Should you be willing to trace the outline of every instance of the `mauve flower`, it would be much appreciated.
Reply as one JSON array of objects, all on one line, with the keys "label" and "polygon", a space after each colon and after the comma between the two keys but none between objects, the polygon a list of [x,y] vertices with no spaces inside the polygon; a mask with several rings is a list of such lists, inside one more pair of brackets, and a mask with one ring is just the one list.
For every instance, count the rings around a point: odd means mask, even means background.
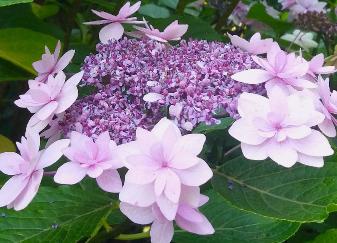
[{"label": "mauve flower", "polygon": [[[203,205],[208,201],[208,197],[201,194],[198,187],[190,187],[182,186],[182,194],[179,203],[177,213],[174,219],[176,223],[180,228],[192,233],[202,235],[214,234],[214,228],[203,214],[199,212],[198,208]],[[144,225],[148,224],[152,224],[150,233],[151,237],[151,242],[156,243],[168,243],[172,240],[174,233],[173,221],[167,220],[165,216],[161,212],[157,204],[153,204],[148,207],[141,207],[122,202],[120,205],[120,211],[135,223]]]},{"label": "mauve flower", "polygon": [[0,154],[0,171],[8,175],[13,176],[2,187],[0,191],[0,207],[7,205],[8,208],[13,208],[16,210],[21,210],[28,206],[28,205],[36,195],[44,173],[44,168],[50,166],[59,160],[62,155],[62,150],[68,146],[69,140],[66,139],[60,140],[50,145],[47,149],[39,151],[40,143],[40,138],[36,132],[26,131],[26,138],[22,136],[21,143],[16,143],[20,153],[8,152]]},{"label": "mauve flower", "polygon": [[61,71],[54,77],[50,75],[46,83],[37,82],[33,83],[30,83],[30,88],[24,95],[20,95],[20,99],[16,100],[14,103],[18,106],[22,108],[27,108],[31,113],[35,113],[29,121],[28,126],[40,126],[36,124],[44,124],[37,130],[42,130],[51,120],[55,114],[59,114],[63,112],[67,109],[74,103],[78,96],[78,92],[77,85],[82,78],[84,72],[80,72],[69,78],[66,82],[66,75]]},{"label": "mauve flower", "polygon": [[282,4],[282,9],[287,9],[292,6],[296,4],[296,0],[278,0],[278,2]]},{"label": "mauve flower", "polygon": [[334,115],[337,114],[337,93],[334,89],[331,93],[329,85],[329,79],[325,79],[325,81],[323,78],[319,77],[318,84],[318,92],[321,102],[319,105],[319,109],[325,116],[325,118],[323,122],[319,124],[318,125],[321,131],[327,136],[331,137],[335,137],[336,136],[336,132],[335,125],[337,125],[337,121]]},{"label": "mauve flower", "polygon": [[85,22],[84,24],[91,25],[97,25],[108,24],[100,30],[99,35],[100,41],[103,43],[108,43],[109,40],[116,40],[120,39],[123,35],[124,29],[122,25],[123,23],[132,24],[136,24],[143,23],[143,21],[137,21],[137,17],[129,17],[133,14],[139,10],[141,3],[140,1],[131,6],[129,1],[120,9],[119,13],[115,16],[104,11],[100,11],[92,10],[92,12],[104,20],[93,21],[89,22]]},{"label": "mauve flower", "polygon": [[197,157],[203,147],[206,137],[201,134],[190,134],[182,136],[180,131],[174,123],[163,117],[150,132],[139,127],[136,132],[136,140],[127,144],[120,145],[120,153],[124,159],[125,166],[129,169],[125,176],[125,184],[119,196],[121,201],[137,206],[146,207],[156,202],[162,213],[169,220],[174,220],[178,209],[182,185],[191,186],[199,186],[207,182],[212,176],[212,171],[204,160]]},{"label": "mauve flower", "polygon": [[323,54],[319,54],[315,56],[309,61],[309,72],[308,72],[311,76],[315,77],[315,75],[324,74],[331,74],[335,72],[336,72],[336,70],[334,66],[324,66],[324,56]]},{"label": "mauve flower", "polygon": [[275,87],[274,89],[269,91],[269,99],[258,95],[245,93],[240,96],[238,106],[239,113],[241,118],[234,122],[229,131],[230,135],[240,141],[243,154],[246,158],[254,160],[263,160],[269,157],[277,163],[286,167],[291,167],[297,162],[310,166],[318,167],[322,167],[324,162],[322,157],[332,155],[333,151],[327,139],[319,132],[310,128],[321,123],[324,119],[324,115],[315,110],[314,102],[309,94],[299,91],[289,96],[284,95],[282,91]]},{"label": "mauve flower", "polygon": [[71,143],[70,147],[63,151],[64,155],[72,161],[66,163],[59,167],[54,177],[55,182],[62,184],[75,184],[79,182],[87,175],[92,178],[95,178],[99,187],[104,190],[110,192],[114,192],[116,193],[120,191],[122,187],[121,179],[116,169],[123,167],[123,165],[117,153],[117,145],[111,140],[108,132],[103,133],[94,141],[90,138],[77,132],[72,132],[70,139]]},{"label": "mauve flower", "polygon": [[166,42],[176,40],[174,41],[180,40],[183,35],[187,32],[188,26],[189,25],[183,24],[179,24],[177,20],[167,26],[162,32],[157,29],[153,28],[150,24],[150,26],[146,24],[146,28],[141,27],[137,26],[134,26],[135,29],[139,31],[133,34],[138,35],[141,37],[145,35],[151,39],[161,42]]},{"label": "mauve flower", "polygon": [[36,80],[32,80],[29,82],[46,82],[48,78],[49,75],[54,75],[59,72],[61,71],[69,64],[75,53],[75,51],[74,50],[70,50],[64,54],[60,59],[59,57],[61,48],[61,44],[59,40],[53,54],[52,54],[46,45],[45,50],[45,54],[42,55],[42,59],[33,63],[33,68],[37,71],[38,75],[35,79]]},{"label": "mauve flower", "polygon": [[304,77],[307,73],[309,69],[308,63],[301,57],[296,57],[294,53],[287,54],[287,53],[281,50],[276,43],[272,48],[267,54],[267,59],[260,58],[256,56],[252,59],[264,69],[252,69],[243,71],[232,75],[232,78],[237,81],[250,84],[258,84],[265,83],[267,89],[270,89],[276,86],[282,89],[286,92],[288,92],[289,88],[294,88],[300,90],[307,88],[316,88],[317,86],[315,83],[311,82]]},{"label": "mauve flower", "polygon": [[267,53],[271,48],[274,41],[270,38],[262,40],[261,37],[260,33],[255,33],[250,39],[249,41],[246,40],[236,35],[232,35],[228,34],[232,44],[237,47],[241,48],[243,50],[248,52],[248,53],[256,55],[261,54]]},{"label": "mauve flower", "polygon": [[291,15],[294,16],[299,15],[297,14],[305,13],[310,11],[319,12],[326,12],[325,7],[327,3],[325,2],[321,2],[317,0],[296,0],[296,4],[295,4],[290,7],[289,7]]}]

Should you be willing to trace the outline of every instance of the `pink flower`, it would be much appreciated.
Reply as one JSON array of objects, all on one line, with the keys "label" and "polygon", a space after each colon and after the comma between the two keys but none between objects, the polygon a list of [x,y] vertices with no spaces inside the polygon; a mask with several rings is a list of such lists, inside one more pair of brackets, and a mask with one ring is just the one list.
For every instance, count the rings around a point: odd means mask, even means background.
[{"label": "pink flower", "polygon": [[57,171],[54,178],[54,181],[60,184],[75,184],[79,182],[87,175],[92,178],[95,178],[100,188],[109,192],[119,192],[122,187],[121,179],[116,169],[123,166],[116,152],[117,145],[111,140],[108,132],[105,132],[100,135],[95,142],[90,138],[77,132],[71,132],[71,146],[64,150],[64,155],[72,161],[63,164]]},{"label": "pink flower", "polygon": [[117,16],[108,13],[103,11],[92,10],[92,12],[103,19],[103,20],[89,22],[83,23],[90,25],[97,25],[108,24],[100,30],[99,35],[100,41],[105,44],[107,44],[109,40],[119,40],[123,36],[124,30],[122,23],[135,24],[143,23],[143,21],[137,21],[137,17],[129,17],[133,14],[139,10],[141,3],[139,0],[138,2],[131,6],[128,1],[120,10]]},{"label": "pink flower", "polygon": [[296,15],[300,13],[305,13],[309,11],[322,12],[326,12],[325,7],[327,3],[325,2],[321,2],[317,0],[296,0],[296,4],[293,5],[289,8],[292,15]]},{"label": "pink flower", "polygon": [[57,141],[44,150],[39,151],[40,143],[40,138],[37,133],[26,132],[26,138],[22,136],[21,143],[16,143],[20,153],[8,152],[0,154],[0,171],[8,175],[13,176],[2,187],[0,191],[0,207],[7,205],[8,208],[13,208],[16,210],[22,210],[30,203],[35,196],[37,192],[43,176],[44,168],[54,164],[62,155],[62,150],[69,145],[69,140],[65,139]]},{"label": "pink flower", "polygon": [[270,89],[275,86],[279,87],[286,91],[291,87],[300,90],[307,88],[316,88],[317,85],[303,78],[308,71],[309,67],[308,63],[304,61],[302,57],[296,57],[294,53],[287,54],[287,53],[281,50],[277,44],[274,44],[270,51],[267,54],[267,59],[260,58],[256,56],[253,57],[253,60],[264,69],[251,69],[247,70],[234,74],[231,78],[237,81],[244,83],[251,84],[255,84],[266,83],[266,88]]},{"label": "pink flower", "polygon": [[336,70],[334,66],[323,66],[324,64],[324,56],[323,54],[319,54],[315,56],[309,61],[309,69],[308,74],[314,77],[315,77],[315,73],[316,75],[321,74],[330,74],[336,72]]},{"label": "pink flower", "polygon": [[292,6],[296,4],[296,0],[278,0],[278,2],[282,4],[282,9],[287,9]]},{"label": "pink flower", "polygon": [[46,45],[45,50],[45,54],[42,55],[42,59],[33,63],[33,68],[38,72],[38,76],[34,81],[40,82],[44,82],[47,81],[49,75],[54,75],[59,72],[61,71],[69,64],[75,53],[75,51],[74,50],[70,50],[64,54],[60,59],[59,56],[61,48],[61,44],[59,40],[53,54],[52,54]]},{"label": "pink flower", "polygon": [[263,40],[262,41],[260,33],[256,33],[250,38],[250,42],[236,35],[232,35],[228,34],[232,44],[237,47],[238,47],[247,52],[255,55],[267,53],[271,48],[273,44],[273,40],[270,38]]},{"label": "pink flower", "polygon": [[127,203],[137,206],[143,207],[147,207],[156,202],[164,216],[169,220],[173,220],[177,212],[181,191],[182,185],[191,186],[199,186],[207,182],[212,176],[212,172],[206,162],[196,156],[201,152],[205,140],[205,136],[201,134],[191,134],[182,136],[179,129],[173,122],[163,117],[155,126],[151,132],[137,127],[136,136],[136,141],[125,144],[120,146],[120,154],[123,156],[125,165],[129,170],[125,177],[125,184],[119,196],[121,201]]},{"label": "pink flower", "polygon": [[83,71],[76,74],[66,81],[66,75],[61,71],[54,77],[49,75],[47,82],[45,83],[36,82],[30,83],[30,88],[24,95],[20,95],[20,99],[16,100],[14,103],[18,106],[22,108],[27,108],[31,113],[35,113],[29,122],[28,127],[36,126],[40,127],[36,130],[41,130],[46,127],[51,120],[55,114],[59,114],[63,112],[67,109],[74,103],[78,96],[78,92],[77,85],[81,80],[83,75]]},{"label": "pink flower", "polygon": [[140,35],[140,36],[144,36],[144,35],[150,38],[151,39],[161,42],[166,42],[174,40],[180,40],[183,35],[187,32],[188,26],[189,25],[183,24],[179,24],[177,20],[176,20],[166,27],[162,33],[158,29],[154,29],[150,24],[150,26],[146,24],[146,28],[135,26],[133,27],[139,31],[135,33],[135,36]]},{"label": "pink flower", "polygon": [[[177,213],[174,219],[177,225],[181,228],[192,233],[202,235],[214,234],[214,229],[208,220],[203,214],[199,212],[198,207],[202,206],[208,201],[208,197],[200,194],[200,191],[198,187],[184,187],[182,189],[182,196],[178,208]],[[152,223],[150,234],[152,243],[168,243],[172,240],[174,232],[173,220],[168,220],[162,213],[157,204],[146,207],[140,207],[121,202],[120,207],[122,213],[126,215],[129,219],[135,223],[144,225]]]},{"label": "pink flower", "polygon": [[325,80],[320,77],[319,76],[318,85],[318,91],[320,98],[321,102],[319,105],[319,109],[325,116],[325,118],[323,122],[319,124],[318,125],[321,131],[327,136],[331,137],[335,137],[336,136],[336,132],[335,125],[337,125],[337,121],[333,114],[337,114],[337,93],[335,90],[331,93],[329,85],[329,79],[325,79]]},{"label": "pink flower", "polygon": [[287,97],[281,90],[275,88],[269,92],[269,99],[259,95],[254,94],[244,93],[240,96],[238,103],[238,108],[241,118],[234,122],[229,131],[230,135],[240,141],[243,154],[246,158],[254,160],[263,160],[269,157],[277,163],[286,167],[291,167],[297,162],[310,166],[319,167],[324,165],[323,156],[328,156],[334,154],[327,139],[318,131],[311,129],[311,127],[320,124],[324,119],[324,115],[315,110],[314,101],[306,92],[297,92]]}]

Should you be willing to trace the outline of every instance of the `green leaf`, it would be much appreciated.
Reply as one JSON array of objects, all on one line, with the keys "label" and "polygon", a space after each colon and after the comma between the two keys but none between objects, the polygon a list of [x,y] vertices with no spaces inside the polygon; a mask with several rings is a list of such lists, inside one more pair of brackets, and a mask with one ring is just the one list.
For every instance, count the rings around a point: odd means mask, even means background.
[{"label": "green leaf", "polygon": [[272,28],[276,33],[281,34],[285,33],[286,32],[293,27],[290,23],[276,19],[271,16],[266,12],[266,8],[263,4],[259,3],[257,3],[251,7],[247,15],[247,18],[251,19],[256,20],[265,24]]},{"label": "green leaf", "polygon": [[31,78],[32,78],[32,74],[29,73],[19,68],[7,61],[0,59],[0,83],[4,81],[10,81],[27,80]]},{"label": "green leaf", "polygon": [[12,63],[33,74],[35,74],[35,70],[31,67],[33,62],[39,60],[44,52],[44,45],[48,46],[52,50],[55,48],[57,40],[54,37],[37,32],[32,31],[27,29],[17,28],[9,28],[7,29],[0,29],[0,57]]},{"label": "green leaf", "polygon": [[150,3],[151,4],[146,4],[140,7],[139,12],[140,14],[148,16],[152,18],[167,18],[170,16],[170,12],[167,8],[163,7]]},{"label": "green leaf", "polygon": [[60,9],[59,5],[55,4],[47,4],[41,5],[36,3],[32,3],[31,8],[32,6],[32,11],[38,18],[43,19],[56,15],[59,11]]},{"label": "green leaf", "polygon": [[14,143],[9,139],[6,137],[0,134],[0,153],[5,152],[15,152],[16,150]]},{"label": "green leaf", "polygon": [[101,191],[85,191],[76,186],[55,188],[41,187],[37,196],[27,208],[19,212],[2,208],[0,210],[0,242],[5,243],[14,243],[18,242],[25,243],[41,243],[45,242],[54,243],[62,243],[77,242],[81,239],[90,237],[94,232],[97,233],[97,227],[101,226],[102,220],[106,219],[110,214],[118,213],[116,201],[114,201],[105,193]]},{"label": "green leaf", "polygon": [[180,24],[187,24],[189,25],[187,33],[181,38],[185,39],[189,39],[190,38],[204,40],[215,40],[219,41],[223,40],[223,36],[222,36],[212,28],[212,26],[208,23],[194,16],[188,15],[174,15],[170,17],[165,19],[149,19],[151,24],[156,28],[163,30],[164,28],[175,20],[178,20]]},{"label": "green leaf", "polygon": [[313,241],[310,241],[310,243],[336,243],[337,241],[337,229],[330,229],[316,237]]},{"label": "green leaf", "polygon": [[29,3],[34,1],[32,0],[1,0],[0,3],[0,7],[12,5],[16,4],[25,3]]},{"label": "green leaf", "polygon": [[[213,187],[227,200],[237,207],[249,211],[270,217],[301,222],[322,222],[328,215],[329,211],[336,209],[330,206],[337,204],[337,163],[333,157],[327,159],[323,168],[317,168],[301,165],[296,165],[290,168],[285,168],[270,160],[260,161],[252,161],[242,157],[238,157],[226,162],[216,171],[212,181]],[[231,183],[232,187],[227,187],[228,183]]]},{"label": "green leaf", "polygon": [[172,9],[176,9],[176,8],[178,4],[179,0],[160,0],[157,2],[161,5],[166,6]]},{"label": "green leaf", "polygon": [[215,234],[213,235],[201,236],[188,233],[181,230],[176,230],[174,242],[179,243],[218,243],[222,242],[259,243],[283,242],[295,233],[298,229],[300,224],[298,223],[274,219],[241,210],[234,207],[224,200],[220,195],[213,191],[207,193],[210,198],[209,202],[200,209],[210,221],[215,229]]},{"label": "green leaf", "polygon": [[226,130],[234,121],[233,118],[227,117],[225,118],[220,119],[221,123],[219,124],[211,125],[207,125],[204,123],[201,124],[196,127],[193,131],[193,133],[200,133],[207,134],[216,131]]}]

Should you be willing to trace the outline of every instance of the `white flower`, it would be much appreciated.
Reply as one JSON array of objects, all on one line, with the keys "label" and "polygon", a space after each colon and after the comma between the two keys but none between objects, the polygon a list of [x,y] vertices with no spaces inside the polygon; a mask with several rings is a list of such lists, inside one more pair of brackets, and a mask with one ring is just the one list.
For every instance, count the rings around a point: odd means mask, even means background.
[{"label": "white flower", "polygon": [[318,45],[319,44],[315,41],[313,39],[314,36],[313,33],[308,32],[306,33],[299,30],[293,30],[295,31],[291,34],[286,34],[281,37],[281,39],[291,42],[292,42],[301,47],[305,50],[307,51],[311,48],[316,48]]}]

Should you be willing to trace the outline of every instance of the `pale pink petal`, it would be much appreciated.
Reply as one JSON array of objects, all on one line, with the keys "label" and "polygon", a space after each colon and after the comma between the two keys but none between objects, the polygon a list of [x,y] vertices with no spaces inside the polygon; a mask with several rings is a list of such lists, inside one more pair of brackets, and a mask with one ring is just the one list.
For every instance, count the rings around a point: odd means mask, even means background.
[{"label": "pale pink petal", "polygon": [[28,183],[24,189],[20,194],[15,200],[13,204],[14,209],[17,211],[21,210],[27,207],[28,205],[33,199],[37,193],[43,176],[43,170],[39,170],[37,171],[36,171],[31,175]]},{"label": "pale pink petal", "polygon": [[206,139],[205,135],[201,134],[186,134],[188,135],[181,136],[176,143],[173,150],[174,155],[176,155],[184,153],[196,156],[200,154],[203,148]]},{"label": "pale pink petal", "polygon": [[236,139],[244,143],[252,145],[258,145],[264,142],[267,139],[264,137],[259,135],[258,130],[254,127],[252,123],[247,120],[247,119],[242,118],[237,120],[236,120],[229,129],[229,134]]},{"label": "pale pink petal", "polygon": [[88,25],[101,25],[111,23],[111,21],[109,20],[99,20],[95,21],[83,22],[83,24]]},{"label": "pale pink petal", "polygon": [[198,207],[200,207],[207,203],[209,201],[209,197],[205,195],[201,194],[200,193],[200,198]]},{"label": "pale pink petal", "polygon": [[171,167],[177,169],[187,169],[196,165],[199,163],[200,159],[194,155],[189,154],[185,152],[179,152],[181,153],[176,153],[174,157],[170,160],[169,165]]},{"label": "pale pink petal", "polygon": [[160,170],[157,174],[154,184],[154,188],[155,194],[156,196],[160,196],[164,190],[167,181],[166,170]]},{"label": "pale pink petal", "polygon": [[131,221],[137,224],[141,224],[144,225],[152,223],[154,220],[154,216],[152,212],[152,207],[140,207],[134,206],[130,204],[125,203],[121,202],[119,207],[122,213],[128,217]]},{"label": "pale pink petal", "polygon": [[54,54],[54,58],[56,61],[59,57],[61,49],[61,43],[59,39],[55,48],[54,52],[53,56]]},{"label": "pale pink petal", "polygon": [[52,144],[47,148],[43,151],[38,163],[37,168],[40,169],[47,167],[53,164],[59,160],[63,154],[63,150],[69,146],[70,140],[68,139],[63,139],[57,141]]},{"label": "pale pink petal", "polygon": [[147,102],[155,102],[164,98],[165,97],[161,94],[155,93],[149,93],[145,95],[144,94],[143,100]]},{"label": "pale pink petal", "polygon": [[322,156],[328,156],[333,154],[334,152],[331,147],[326,137],[319,132],[315,130],[312,130],[312,133],[308,136],[302,139],[298,140],[293,140],[293,143],[297,151],[306,155],[319,157]]},{"label": "pale pink petal", "polygon": [[240,95],[238,102],[238,111],[241,117],[247,117],[256,116],[258,113],[261,117],[265,117],[266,115],[270,110],[269,106],[269,102],[267,98],[263,96],[251,93],[247,93],[245,92]]},{"label": "pale pink petal", "polygon": [[156,174],[154,170],[143,170],[140,168],[138,169],[132,169],[127,172],[125,176],[125,181],[129,182],[130,183],[137,184],[141,185],[151,183],[155,180],[156,176]]},{"label": "pale pink petal", "polygon": [[233,35],[227,34],[230,39],[232,44],[235,46],[240,48],[246,51],[250,50],[249,49],[249,42],[246,40],[236,35]]},{"label": "pale pink petal", "polygon": [[333,122],[329,119],[325,119],[322,123],[318,124],[318,126],[320,129],[326,136],[331,137],[336,137],[336,129]]},{"label": "pale pink petal", "polygon": [[69,108],[76,100],[78,96],[78,89],[76,88],[73,89],[68,91],[67,93],[63,92],[61,94],[58,99],[58,106],[56,110],[55,109],[55,114],[59,114],[63,112]]},{"label": "pale pink petal", "polygon": [[150,236],[151,234],[151,243],[170,243],[173,237],[174,231],[173,223],[169,221],[167,221],[164,223],[160,223],[158,220],[154,221],[151,227]]},{"label": "pale pink petal", "polygon": [[54,69],[55,73],[56,72],[62,71],[66,66],[68,66],[72,59],[75,53],[75,50],[70,50],[66,52],[58,61]]},{"label": "pale pink petal", "polygon": [[161,167],[161,161],[156,161],[151,158],[150,157],[145,155],[139,154],[140,155],[136,155],[128,156],[126,159],[126,167],[130,169],[134,169],[132,168],[139,170],[139,169],[144,170],[153,171]]},{"label": "pale pink petal", "polygon": [[300,153],[298,153],[298,162],[302,163],[302,164],[314,167],[323,167],[324,163],[323,157],[308,156]]},{"label": "pale pink petal", "polygon": [[174,139],[176,139],[180,137],[181,137],[181,133],[178,127],[170,120],[166,118],[162,118],[154,127],[151,131],[151,133],[155,135],[159,140],[163,140],[165,141],[168,133],[170,133],[170,132],[174,134],[175,135],[169,138]]},{"label": "pale pink petal", "polygon": [[56,110],[58,106],[58,102],[56,101],[52,101],[50,102],[39,110],[36,114],[37,118],[41,120],[45,120],[52,116],[55,111]]},{"label": "pale pink petal", "polygon": [[266,147],[268,155],[272,160],[281,165],[288,168],[294,165],[298,160],[298,156],[296,150],[289,143],[285,142],[269,141],[266,145]]},{"label": "pale pink petal", "polygon": [[68,162],[59,167],[54,177],[54,181],[59,184],[67,184],[72,185],[77,183],[81,181],[86,175],[86,169],[81,167],[80,164],[72,162]]},{"label": "pale pink petal", "polygon": [[164,193],[167,198],[174,203],[178,203],[180,196],[181,188],[181,184],[178,176],[171,170],[167,170],[166,173],[166,183],[164,191]]},{"label": "pale pink petal", "polygon": [[94,166],[89,166],[87,170],[87,175],[92,178],[96,178],[100,176],[103,172],[103,170],[100,166],[96,165],[92,165]]},{"label": "pale pink petal", "polygon": [[160,210],[167,220],[173,220],[175,219],[179,204],[171,201],[166,197],[162,194],[162,195],[156,198],[156,200],[157,204],[160,209]]},{"label": "pale pink petal", "polygon": [[324,62],[324,55],[321,53],[317,55],[312,58],[309,63],[309,67],[311,71],[315,72],[320,68],[323,66]]},{"label": "pale pink petal", "polygon": [[5,174],[9,175],[13,175],[20,174],[21,170],[20,169],[20,165],[27,162],[18,154],[13,152],[5,152],[0,154],[0,171]]},{"label": "pale pink petal", "polygon": [[121,12],[127,16],[129,16],[135,13],[136,12],[137,12],[141,5],[141,1],[139,1],[137,2],[131,6],[129,7],[128,7],[127,11],[123,12],[125,11],[122,11],[122,10],[125,5],[122,7],[119,13],[120,15],[121,13]]},{"label": "pale pink petal", "polygon": [[99,33],[99,38],[102,43],[106,44],[110,41],[108,40],[119,40],[122,36],[124,32],[124,30],[123,26],[119,23],[111,23],[101,29]]},{"label": "pale pink petal", "polygon": [[264,144],[258,145],[250,145],[243,143],[241,143],[241,149],[244,156],[245,157],[252,160],[263,160],[267,159],[268,155],[265,146],[264,148]]},{"label": "pale pink petal", "polygon": [[200,206],[200,196],[201,196],[200,192],[200,188],[197,186],[188,186],[182,185],[181,188],[181,197],[179,203],[188,205],[194,208],[196,208]]},{"label": "pale pink petal", "polygon": [[192,222],[199,223],[203,222],[203,215],[194,208],[190,207],[191,206],[183,205],[183,204],[179,206],[178,211],[178,215],[184,219],[189,221]]},{"label": "pale pink petal", "polygon": [[320,68],[315,72],[318,74],[329,74],[334,73],[336,72],[336,68],[333,66],[325,66]]},{"label": "pale pink petal", "polygon": [[296,139],[301,139],[305,137],[310,135],[311,134],[311,130],[308,126],[302,125],[303,126],[290,127],[282,129],[286,134],[289,138]]},{"label": "pale pink petal", "polygon": [[205,183],[213,176],[213,172],[212,171],[206,162],[200,159],[200,161],[197,165],[185,170],[174,170],[175,172],[178,176],[182,184],[189,186],[199,186]]},{"label": "pale pink petal", "polygon": [[206,217],[204,215],[200,214],[203,219],[202,222],[191,222],[191,221],[184,218],[179,215],[176,218],[176,222],[179,227],[189,232],[194,233],[200,235],[207,235],[214,234],[215,231],[213,227]]},{"label": "pale pink petal", "polygon": [[29,179],[28,179],[27,175],[23,174],[24,175],[20,175],[14,176],[7,181],[2,187],[0,191],[0,207],[2,207],[7,205],[13,202],[25,188],[27,184]]},{"label": "pale pink petal", "polygon": [[126,182],[125,183],[119,195],[119,197],[120,201],[141,207],[147,207],[151,205],[156,201],[153,186],[153,184],[139,185],[133,184]]},{"label": "pale pink petal", "polygon": [[118,193],[121,191],[122,187],[122,182],[119,174],[117,170],[110,169],[112,170],[105,170],[100,176],[96,178],[96,180],[100,188],[105,191],[113,193]]},{"label": "pale pink petal", "polygon": [[82,78],[84,73],[84,71],[82,71],[75,74],[66,81],[62,89],[61,94],[61,95],[66,94],[72,91],[78,85]]},{"label": "pale pink petal", "polygon": [[239,82],[245,83],[248,84],[258,84],[266,82],[272,79],[273,77],[267,71],[259,69],[251,69],[243,71],[242,71],[235,74],[231,76],[231,78]]},{"label": "pale pink petal", "polygon": [[97,11],[92,9],[91,11],[96,15],[104,19],[111,20],[117,17],[113,15],[103,11]]}]

